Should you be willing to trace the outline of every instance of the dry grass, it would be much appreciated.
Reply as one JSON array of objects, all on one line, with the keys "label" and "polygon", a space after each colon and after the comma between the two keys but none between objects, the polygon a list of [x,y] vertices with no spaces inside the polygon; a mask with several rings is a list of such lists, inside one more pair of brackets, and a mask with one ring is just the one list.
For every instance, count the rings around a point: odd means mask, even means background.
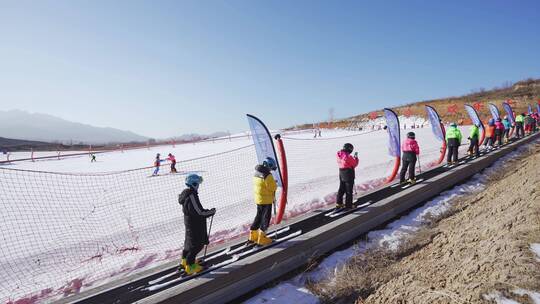
[{"label": "dry grass", "polygon": [[[402,241],[398,248],[394,250],[386,247],[377,247],[371,248],[353,257],[338,271],[334,274],[330,275],[328,280],[307,283],[307,288],[321,299],[322,303],[362,303],[382,286],[397,276],[404,274],[399,266],[400,261],[430,244],[441,234],[439,225],[443,219],[451,218],[486,198],[483,192],[455,199],[445,212],[438,214],[428,214],[424,217],[425,223],[417,232],[406,237]],[[515,158],[507,161],[490,174],[486,181],[488,185],[492,184],[515,173],[521,161],[531,155],[538,153],[538,145],[530,145],[532,146]],[[517,300],[521,303],[528,303],[528,296],[519,296],[506,291],[515,288],[511,286],[506,286],[502,283],[497,289],[509,298]]]}]

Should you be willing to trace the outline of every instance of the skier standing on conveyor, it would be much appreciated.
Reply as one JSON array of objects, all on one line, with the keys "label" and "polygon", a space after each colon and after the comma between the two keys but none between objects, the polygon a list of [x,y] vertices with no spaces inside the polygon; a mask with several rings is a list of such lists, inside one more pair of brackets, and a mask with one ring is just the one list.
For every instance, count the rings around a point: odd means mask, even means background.
[{"label": "skier standing on conveyor", "polygon": [[183,268],[188,275],[194,274],[203,270],[203,267],[195,260],[197,255],[209,242],[206,224],[206,219],[214,215],[216,211],[215,207],[209,210],[203,208],[200,202],[198,194],[198,187],[203,182],[203,178],[196,174],[189,174],[184,182],[187,187],[179,196],[179,202],[182,207],[184,217],[185,233],[184,246],[182,254],[181,269]]},{"label": "skier standing on conveyor", "polygon": [[[340,183],[337,195],[336,204],[337,209],[343,208],[350,209],[352,208],[353,195],[353,191],[355,176],[355,169],[358,165],[359,161],[358,159],[357,152],[352,156],[351,154],[354,149],[353,145],[347,142],[343,147],[343,149],[337,152],[337,161],[339,168],[339,177]],[[343,197],[345,194],[345,205],[343,205]]]},{"label": "skier standing on conveyor", "polygon": [[483,145],[484,145],[486,149],[492,149],[494,144],[495,134],[495,129],[494,120],[492,119],[490,119],[488,123],[488,126],[486,130],[485,137]]},{"label": "skier standing on conveyor", "polygon": [[479,126],[475,124],[471,127],[470,132],[470,134],[468,138],[470,142],[468,153],[471,157],[473,154],[477,157],[481,156],[480,155],[479,150]]},{"label": "skier standing on conveyor", "polygon": [[[402,147],[403,154],[402,158],[403,162],[400,174],[400,183],[404,184],[407,182],[414,184],[416,181],[415,175],[415,171],[417,156],[420,152],[419,146],[415,138],[415,133],[410,131],[407,135],[407,139],[403,142]],[[408,179],[406,182],[405,176],[408,169]]]},{"label": "skier standing on conveyor", "polygon": [[505,128],[503,122],[502,124],[501,118],[497,118],[495,122],[495,141],[496,141],[498,146],[501,146],[503,143],[503,136]]},{"label": "skier standing on conveyor", "polygon": [[509,140],[509,134],[510,130],[512,127],[510,121],[509,121],[507,116],[505,116],[502,122],[504,126],[504,131],[503,135],[505,142],[508,142]]},{"label": "skier standing on conveyor", "polygon": [[518,139],[524,136],[524,115],[526,114],[522,113],[524,114],[518,114],[515,119],[516,131],[516,138],[518,138]]},{"label": "skier standing on conveyor", "polygon": [[457,163],[458,157],[458,151],[460,144],[461,146],[462,135],[460,131],[457,127],[457,123],[451,123],[449,128],[446,133],[446,138],[448,149],[447,159],[447,163],[450,165]]},{"label": "skier standing on conveyor", "polygon": [[248,242],[253,242],[259,245],[268,245],[273,241],[265,235],[268,228],[270,223],[272,207],[275,197],[275,193],[277,189],[277,184],[271,173],[277,169],[277,163],[273,158],[267,157],[262,164],[255,167],[255,174],[253,178],[254,196],[255,202],[257,205],[257,214],[250,228],[250,232]]}]

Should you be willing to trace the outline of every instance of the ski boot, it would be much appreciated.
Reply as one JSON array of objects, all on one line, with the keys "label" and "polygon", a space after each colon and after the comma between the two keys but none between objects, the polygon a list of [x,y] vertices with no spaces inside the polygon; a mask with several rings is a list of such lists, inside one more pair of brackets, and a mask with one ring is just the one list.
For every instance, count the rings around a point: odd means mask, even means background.
[{"label": "ski boot", "polygon": [[181,265],[180,263],[179,270],[181,271],[186,270],[187,266],[187,260],[186,258],[182,258],[181,261]]},{"label": "ski boot", "polygon": [[187,265],[185,269],[187,275],[190,275],[195,274],[201,272],[204,268],[200,265],[197,263],[193,263],[195,264]]},{"label": "ski boot", "polygon": [[257,230],[250,230],[249,236],[248,238],[248,242],[256,243],[258,240],[259,235],[259,231]]},{"label": "ski boot", "polygon": [[412,178],[414,179],[410,179],[406,182],[412,185],[414,185],[416,182],[416,178]]},{"label": "ski boot", "polygon": [[406,185],[408,182],[405,180],[400,180],[399,185],[402,186]]},{"label": "ski boot", "polygon": [[259,245],[264,246],[272,243],[272,239],[266,236],[265,232],[261,230],[259,230],[257,242],[255,242]]},{"label": "ski boot", "polygon": [[338,210],[343,209],[345,206],[342,204],[337,203],[335,209]]}]

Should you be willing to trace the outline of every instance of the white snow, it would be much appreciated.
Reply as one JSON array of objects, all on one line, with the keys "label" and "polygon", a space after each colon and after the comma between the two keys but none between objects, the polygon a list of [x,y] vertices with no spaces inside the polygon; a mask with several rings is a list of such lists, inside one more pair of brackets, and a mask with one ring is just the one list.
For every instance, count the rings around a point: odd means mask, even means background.
[{"label": "white snow", "polygon": [[[0,230],[3,234],[0,267],[0,301],[15,300],[38,295],[39,299],[53,299],[82,290],[178,259],[181,252],[184,235],[183,218],[177,197],[184,187],[183,180],[188,173],[197,172],[205,178],[199,190],[202,203],[206,208],[217,207],[212,229],[211,242],[215,244],[246,233],[255,211],[252,201],[252,176],[256,158],[251,139],[246,137],[226,140],[145,149],[111,152],[97,155],[98,163],[91,163],[88,156],[72,157],[48,160],[16,162],[0,166],[0,193],[3,209],[0,219]],[[286,219],[334,203],[338,183],[335,153],[346,142],[351,142],[359,154],[360,164],[356,171],[357,177],[355,191],[357,195],[381,185],[393,166],[393,161],[387,152],[387,133],[383,131],[364,132],[340,130],[322,130],[322,138],[313,139],[312,131],[283,134],[289,166],[289,192]],[[439,157],[440,142],[436,140],[429,127],[415,129],[421,149],[421,164],[425,170]],[[169,174],[167,165],[162,166],[160,176],[148,178],[156,152],[164,156],[170,152],[177,157],[179,174]]]},{"label": "white snow", "polygon": [[537,261],[539,261],[540,263],[540,243],[533,243],[531,244],[530,245],[531,249],[535,254],[537,257]]},{"label": "white snow", "polygon": [[[506,298],[507,297],[503,296],[501,292],[497,291],[493,291],[493,292],[483,295],[484,300],[494,301],[498,304],[516,304],[514,303],[520,304],[520,303],[514,300]],[[527,290],[518,288],[511,291],[513,293],[519,296],[523,296],[526,295],[532,300],[534,304],[540,304],[540,293]]]},{"label": "white snow", "polygon": [[[307,293],[311,295],[305,304],[314,304],[319,303],[319,299],[304,288],[307,281],[317,282],[324,279],[332,281],[332,277],[349,258],[373,246],[383,246],[395,250],[404,237],[413,233],[425,222],[426,215],[430,213],[436,215],[445,212],[451,205],[455,198],[469,194],[483,191],[487,177],[495,171],[509,159],[514,158],[522,152],[527,147],[522,147],[497,161],[494,165],[488,168],[481,173],[475,175],[467,182],[442,193],[437,197],[420,207],[413,210],[408,214],[388,224],[384,229],[368,232],[368,242],[362,241],[344,250],[335,252],[321,262],[315,269],[305,272],[279,284],[274,287],[264,290],[244,303],[249,304],[263,303],[270,301],[277,303],[289,303],[288,299],[298,297]],[[515,301],[504,298],[499,292],[484,296],[503,304],[517,303]],[[528,292],[534,300],[539,294]]]}]

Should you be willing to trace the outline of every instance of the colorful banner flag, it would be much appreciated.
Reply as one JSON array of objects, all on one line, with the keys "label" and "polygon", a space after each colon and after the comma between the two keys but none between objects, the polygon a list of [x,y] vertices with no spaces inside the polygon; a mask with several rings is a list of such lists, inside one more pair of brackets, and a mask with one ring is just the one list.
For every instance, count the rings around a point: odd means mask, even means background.
[{"label": "colorful banner flag", "polygon": [[433,132],[436,138],[441,141],[445,141],[445,137],[444,132],[442,129],[440,116],[434,108],[426,105],[426,109],[428,116],[432,129]]},{"label": "colorful banner flag", "polygon": [[503,102],[503,107],[507,115],[509,121],[513,126],[515,123],[515,119],[513,111],[510,104],[506,102]]},{"label": "colorful banner flag", "polygon": [[400,140],[400,126],[398,117],[396,113],[390,109],[384,108],[384,115],[386,119],[387,127],[387,131],[389,135],[389,143],[388,147],[389,155],[396,157],[401,157]]},{"label": "colorful banner flag", "polygon": [[469,105],[465,105],[465,108],[467,112],[473,123],[479,126],[483,129],[484,129],[484,126],[480,119],[478,114],[476,110],[471,106]]},{"label": "colorful banner flag", "polygon": [[528,108],[528,114],[532,114],[533,112],[531,105],[529,103]]},{"label": "colorful banner flag", "polygon": [[489,104],[489,108],[493,118],[494,119],[496,120],[500,118],[500,114],[498,109],[497,106],[491,103]]},{"label": "colorful banner flag", "polygon": [[258,161],[259,164],[262,164],[264,160],[268,157],[273,158],[276,162],[278,169],[274,171],[271,171],[274,178],[279,186],[282,187],[281,170],[279,164],[274,146],[272,137],[270,133],[262,121],[256,117],[252,115],[247,114],[247,118],[250,126],[251,133],[255,147]]}]

